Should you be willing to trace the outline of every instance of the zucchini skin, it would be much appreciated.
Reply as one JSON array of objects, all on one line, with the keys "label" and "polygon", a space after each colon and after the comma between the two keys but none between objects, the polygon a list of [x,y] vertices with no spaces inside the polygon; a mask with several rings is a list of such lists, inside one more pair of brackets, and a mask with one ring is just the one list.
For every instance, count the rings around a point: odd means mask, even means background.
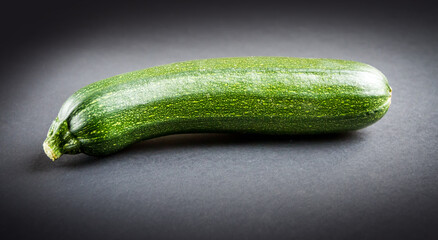
[{"label": "zucchini skin", "polygon": [[116,152],[135,142],[160,136],[181,133],[218,132],[228,132],[274,134],[306,134],[340,132],[360,129],[370,125],[382,118],[389,108],[392,91],[385,76],[378,69],[366,64],[352,61],[329,59],[313,59],[282,57],[235,57],[187,61],[149,68],[119,75],[93,83],[77,91],[63,104],[57,117],[51,126],[43,146],[46,153],[53,161],[63,154],[74,154],[82,152],[91,155],[104,155]]}]

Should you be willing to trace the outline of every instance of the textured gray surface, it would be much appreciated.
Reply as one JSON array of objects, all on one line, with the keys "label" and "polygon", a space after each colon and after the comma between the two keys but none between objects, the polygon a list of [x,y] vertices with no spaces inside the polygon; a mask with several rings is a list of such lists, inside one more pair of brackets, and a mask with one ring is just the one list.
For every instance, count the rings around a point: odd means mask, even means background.
[{"label": "textured gray surface", "polygon": [[[111,239],[155,237],[160,238],[255,238],[259,237],[298,238],[436,238],[438,221],[438,97],[438,55],[436,18],[412,13],[408,6],[393,12],[377,11],[371,7],[356,11],[298,8],[288,11],[280,8],[230,9],[224,6],[205,7],[203,14],[195,8],[179,12],[177,7],[170,9],[151,9],[139,10],[120,8],[66,27],[62,31],[36,37],[35,41],[18,50],[2,68],[0,128],[1,133],[0,150],[0,209],[1,231],[8,236],[85,239],[105,237]],[[213,134],[169,136],[139,143],[117,154],[97,159],[85,155],[65,156],[53,163],[44,155],[41,144],[62,103],[76,90],[92,82],[125,72],[172,62],[203,58],[261,55],[270,56],[320,57],[355,60],[371,64],[385,73],[393,90],[393,101],[388,113],[380,122],[360,131],[338,135],[305,137],[301,136],[277,137]]]}]

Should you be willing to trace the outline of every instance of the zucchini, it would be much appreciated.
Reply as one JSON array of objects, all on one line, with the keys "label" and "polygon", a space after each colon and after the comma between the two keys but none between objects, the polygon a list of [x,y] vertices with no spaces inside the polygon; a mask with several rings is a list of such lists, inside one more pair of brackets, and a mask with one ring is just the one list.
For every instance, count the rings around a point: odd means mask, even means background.
[{"label": "zucchini", "polygon": [[359,129],[370,125],[380,119],[387,111],[391,101],[391,89],[385,76],[378,69],[366,64],[352,61],[328,59],[312,59],[281,57],[236,57],[187,61],[160,66],[118,75],[89,85],[79,90],[66,100],[49,130],[43,147],[48,157],[54,160],[65,154],[84,153],[90,155],[104,155],[116,152],[135,142],[160,136],[181,133],[218,132],[228,132],[274,134],[305,134],[339,132]]}]

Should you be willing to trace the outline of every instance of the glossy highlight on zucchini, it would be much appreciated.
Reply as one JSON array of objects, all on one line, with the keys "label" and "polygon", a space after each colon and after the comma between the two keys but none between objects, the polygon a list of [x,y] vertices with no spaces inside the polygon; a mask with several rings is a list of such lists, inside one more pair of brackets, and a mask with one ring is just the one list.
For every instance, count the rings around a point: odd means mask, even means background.
[{"label": "glossy highlight on zucchini", "polygon": [[119,75],[93,83],[79,90],[66,100],[52,124],[43,145],[44,150],[48,157],[54,160],[65,154],[84,153],[90,155],[104,155],[114,153],[138,141],[171,134],[185,133],[218,132],[258,133],[265,134],[306,134],[340,132],[360,129],[370,125],[382,118],[387,111],[391,101],[391,89],[385,76],[378,69],[366,64],[352,61],[329,59],[315,59],[280,57],[235,57],[186,61],[149,68]]}]

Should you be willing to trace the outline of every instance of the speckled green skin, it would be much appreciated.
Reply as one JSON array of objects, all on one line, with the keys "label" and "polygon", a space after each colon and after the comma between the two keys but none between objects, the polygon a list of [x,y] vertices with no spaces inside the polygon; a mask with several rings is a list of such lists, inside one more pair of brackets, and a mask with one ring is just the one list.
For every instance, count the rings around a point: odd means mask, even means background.
[{"label": "speckled green skin", "polygon": [[328,59],[310,59],[279,57],[244,57],[197,60],[170,64],[119,75],[93,83],[77,91],[65,102],[50,129],[46,141],[46,147],[54,160],[65,153],[73,154],[81,152],[91,155],[103,155],[115,152],[137,141],[170,134],[204,132],[229,132],[279,134],[300,134],[337,132],[359,129],[368,126],[383,117],[390,105],[391,89],[384,75],[374,67],[358,62]]}]

